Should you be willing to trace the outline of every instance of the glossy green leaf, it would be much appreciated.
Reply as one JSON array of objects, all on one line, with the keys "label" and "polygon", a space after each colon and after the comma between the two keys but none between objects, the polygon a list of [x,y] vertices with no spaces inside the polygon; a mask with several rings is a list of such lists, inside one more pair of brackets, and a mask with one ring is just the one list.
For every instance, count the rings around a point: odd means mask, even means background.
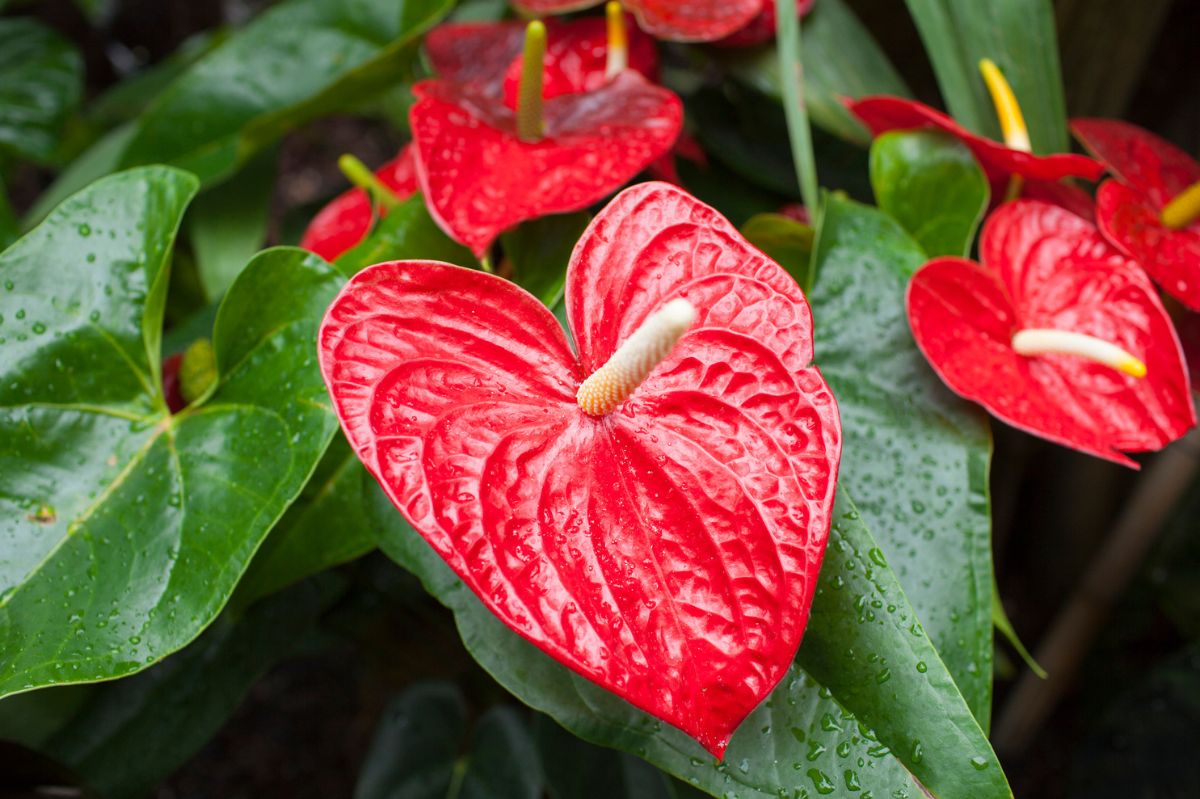
[{"label": "glossy green leaf", "polygon": [[72,45],[52,30],[31,19],[21,18],[0,19],[0,151],[42,161],[50,160],[57,149],[63,125],[80,100],[83,87],[83,65],[81,57]]},{"label": "glossy green leaf", "polygon": [[854,498],[968,704],[986,730],[990,716],[992,659],[990,506],[988,476],[992,443],[986,417],[974,406],[953,395],[934,374],[913,342],[903,301],[910,275],[927,260],[923,250],[890,218],[876,210],[831,196],[824,211],[815,254],[816,284],[809,296],[814,312],[816,360],[839,401],[845,439],[839,477]]},{"label": "glossy green leaf", "polygon": [[257,257],[225,296],[213,333],[219,379],[210,397],[178,414],[168,416],[159,383],[159,350],[171,244],[197,180],[178,170],[154,166],[113,175],[66,201],[41,225],[0,256],[0,338],[6,357],[0,368],[0,636],[6,656],[0,663],[0,696],[47,685],[103,680],[140,671],[190,641],[217,615],[263,537],[304,485],[337,427],[315,361],[316,322],[344,280],[327,263],[298,249],[272,249]]},{"label": "glossy green leaf", "polygon": [[772,695],[738,729],[722,763],[717,763],[692,739],[561,666],[500,623],[402,518],[379,490],[373,504],[382,550],[421,579],[429,591],[453,611],[465,644],[477,661],[514,695],[584,739],[632,753],[712,795],[740,799],[778,796],[781,789],[827,794],[919,797],[921,784],[936,797],[986,799],[1012,797],[987,740],[922,629],[901,588],[844,491],[840,491],[831,537],[809,626],[794,666]]},{"label": "glossy green leaf", "polygon": [[1006,0],[1002,2],[963,2],[959,0],[905,0],[931,60],[950,114],[970,129],[999,141],[1001,135],[995,109],[979,72],[979,60],[989,57],[999,66],[1010,83],[1024,114],[1035,153],[1064,152],[1070,148],[1052,0]]},{"label": "glossy green leaf", "polygon": [[814,231],[812,227],[782,214],[768,213],[755,215],[741,227],[741,234],[752,244],[785,268],[801,287],[807,289],[811,283],[811,273],[810,264],[814,241]]},{"label": "glossy green leaf", "polygon": [[[256,607],[240,619],[225,614],[192,645],[144,673],[99,688],[73,718],[40,749],[71,766],[108,799],[143,797],[204,746],[233,713],[251,687],[271,666],[299,650],[319,616],[340,591],[333,581],[307,583]],[[72,689],[47,689],[47,694]]]},{"label": "glossy green leaf", "polygon": [[232,601],[236,606],[243,607],[306,577],[351,561],[374,549],[375,539],[365,507],[374,480],[365,469],[344,438],[339,434],[334,439],[301,494],[272,530],[240,583]]},{"label": "glossy green leaf", "polygon": [[269,151],[257,157],[230,180],[200,195],[189,212],[185,229],[193,250],[197,270],[204,293],[210,301],[219,298],[228,288],[249,260],[261,247],[266,237],[270,210],[277,172],[277,152]]},{"label": "glossy green leaf", "polygon": [[479,719],[468,743],[465,701],[454,685],[442,682],[416,683],[389,704],[368,753],[354,795],[355,799],[538,799],[542,794],[541,769],[537,751],[525,722],[512,708],[493,707]]},{"label": "glossy green leaf", "polygon": [[449,238],[430,216],[422,197],[418,192],[390,211],[361,243],[338,258],[334,266],[348,278],[367,266],[387,261],[410,259],[435,260],[466,266],[478,266],[478,262],[466,248]]},{"label": "glossy green leaf", "polygon": [[190,169],[206,183],[224,179],[252,154],[315,117],[345,109],[393,86],[416,56],[415,39],[449,10],[452,0],[290,0],[270,8],[189,69],[162,94],[144,114],[121,162],[125,165],[162,162]]},{"label": "glossy green leaf", "polygon": [[26,214],[24,220],[25,228],[31,227],[45,218],[48,213],[68,198],[95,181],[117,170],[122,153],[135,132],[133,125],[125,125],[114,129],[99,139],[65,168],[51,185],[40,195]]},{"label": "glossy green leaf", "polygon": [[533,294],[549,307],[553,307],[563,294],[567,265],[574,247],[590,220],[588,214],[582,212],[546,216],[522,224],[501,236],[503,251],[511,272],[510,279]]},{"label": "glossy green leaf", "polygon": [[[877,94],[908,96],[910,92],[899,74],[867,30],[842,0],[821,0],[804,20],[802,61],[804,72],[804,95],[813,123],[845,139],[864,145],[870,141],[869,133],[842,104],[840,98],[855,98]],[[782,94],[778,58],[772,47],[754,50],[732,51],[720,55],[722,61],[736,78],[770,96],[780,98]]]},{"label": "glossy green leaf", "polygon": [[931,131],[895,131],[876,137],[869,152],[871,181],[879,208],[899,222],[930,258],[943,255],[964,257],[969,255],[976,230],[988,206],[990,191],[984,172],[966,146],[949,135]]}]

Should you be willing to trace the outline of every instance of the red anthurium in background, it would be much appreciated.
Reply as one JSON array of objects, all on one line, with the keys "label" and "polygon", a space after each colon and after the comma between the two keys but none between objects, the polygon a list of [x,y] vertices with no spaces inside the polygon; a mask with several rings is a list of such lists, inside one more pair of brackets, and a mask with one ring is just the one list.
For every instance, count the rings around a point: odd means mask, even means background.
[{"label": "red anthurium in background", "polygon": [[564,664],[683,730],[720,757],[736,727],[785,675],[805,628],[829,527],[840,449],[840,425],[835,400],[812,361],[811,315],[803,295],[785,271],[750,245],[716,212],[668,183],[646,183],[626,190],[597,216],[576,246],[567,275],[566,302],[578,358],[552,314],[533,296],[499,277],[434,262],[394,262],[369,267],[351,280],[328,310],[319,335],[320,364],[345,433],[363,461],[412,525],[506,625]]},{"label": "red anthurium in background", "polygon": [[[718,46],[739,47],[752,46],[765,43],[775,38],[777,30],[776,9],[774,0],[765,0],[759,14],[755,17],[744,27],[730,35],[716,42]],[[816,0],[797,0],[797,16],[803,18],[812,8]]]},{"label": "red anthurium in background", "polygon": [[1200,163],[1169,142],[1139,127],[1118,120],[1082,119],[1073,121],[1072,128],[1079,141],[1118,178],[1105,181],[1097,192],[1096,213],[1100,229],[1115,246],[1137,261],[1167,291],[1193,310],[1200,310]]},{"label": "red anthurium in background", "polygon": [[1179,437],[1196,423],[1188,382],[1177,336],[1152,284],[1138,266],[1108,244],[1094,225],[1057,206],[1023,199],[1000,207],[987,221],[981,240],[981,265],[959,258],[939,258],[923,266],[914,276],[908,291],[908,313],[915,340],[943,381],[960,396],[978,402],[1006,423],[1055,442],[1127,465],[1137,466],[1122,453],[1156,450]]},{"label": "red anthurium in background", "polygon": [[1031,188],[1039,199],[1063,203],[1075,213],[1086,209],[1086,200],[1081,191],[1058,181],[1073,177],[1094,181],[1103,174],[1103,166],[1092,158],[1068,153],[1040,156],[1032,154],[1026,127],[1014,94],[1001,73],[991,61],[983,60],[981,70],[995,102],[1005,139],[1003,144],[975,134],[957,123],[948,115],[916,101],[890,96],[875,96],[846,101],[847,107],[876,135],[891,131],[924,128],[941,130],[960,140],[971,150],[983,169],[992,187],[993,202],[997,203],[1023,186],[1046,183],[1051,186]]},{"label": "red anthurium in background", "polygon": [[418,181],[432,216],[453,237],[482,257],[498,234],[524,220],[582,209],[611,193],[671,150],[682,128],[682,104],[677,96],[626,67],[627,59],[616,60],[615,76],[594,90],[543,98],[542,84],[546,29],[539,21],[527,26],[522,76],[515,110],[491,87],[448,80],[423,81],[412,87],[417,100],[410,112]]},{"label": "red anthurium in background", "polygon": [[[623,5],[637,17],[640,27],[657,38],[675,41],[714,41],[729,36],[754,21],[773,0],[624,0]],[[598,5],[603,0],[514,0],[513,5],[527,13],[539,16],[557,14]]]},{"label": "red anthurium in background", "polygon": [[[370,196],[366,188],[354,188],[345,192],[326,205],[311,221],[302,238],[300,246],[331,262],[363,240],[370,229],[378,201]],[[405,145],[398,157],[386,163],[375,172],[375,177],[396,199],[404,199],[412,195],[417,189],[414,158],[410,147]],[[381,213],[386,211],[386,207],[379,207]]]}]

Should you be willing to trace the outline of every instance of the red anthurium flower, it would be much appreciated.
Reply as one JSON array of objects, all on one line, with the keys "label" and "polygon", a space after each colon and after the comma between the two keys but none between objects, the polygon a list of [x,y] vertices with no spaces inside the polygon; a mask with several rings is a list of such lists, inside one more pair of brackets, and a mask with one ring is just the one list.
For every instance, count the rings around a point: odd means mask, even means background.
[{"label": "red anthurium flower", "polygon": [[676,94],[650,83],[633,69],[620,69],[614,77],[593,91],[563,94],[543,100],[541,60],[547,32],[536,21],[527,28],[525,67],[515,111],[492,89],[446,80],[423,81],[412,88],[418,100],[410,110],[418,181],[432,216],[449,234],[482,257],[498,234],[522,221],[550,214],[579,210],[605,197],[671,150],[682,127],[682,105]]},{"label": "red anthurium flower", "polygon": [[567,274],[566,303],[578,358],[552,314],[536,298],[499,277],[434,262],[392,262],[369,267],[351,280],[328,310],[318,338],[321,367],[344,430],[356,451],[405,517],[503,623],[564,664],[686,732],[719,757],[736,727],[785,675],[805,628],[830,522],[840,446],[837,404],[812,361],[811,312],[795,283],[716,212],[668,183],[646,183],[627,189],[596,217],[575,248]]},{"label": "red anthurium flower", "polygon": [[1193,310],[1200,310],[1200,163],[1167,141],[1134,125],[1114,120],[1082,119],[1073,121],[1072,128],[1079,141],[1118,178],[1104,182],[1098,192],[1096,202],[1098,224],[1105,235],[1115,246],[1139,262],[1163,288]]},{"label": "red anthurium flower", "polygon": [[183,353],[176,353],[162,360],[162,383],[163,393],[168,409],[172,413],[176,413],[185,408],[188,403],[182,394],[179,373],[183,358]]},{"label": "red anthurium flower", "polygon": [[1139,267],[1109,245],[1094,225],[1060,207],[1024,199],[1004,205],[987,220],[981,241],[981,265],[959,258],[936,258],[916,272],[908,290],[908,314],[916,342],[940,377],[957,394],[979,403],[1006,423],[1066,446],[1136,467],[1122,452],[1158,450],[1196,424],[1188,380],[1175,332],[1155,290]]},{"label": "red anthurium flower", "polygon": [[[675,41],[712,41],[724,38],[751,23],[774,0],[623,0],[622,5],[633,12],[643,30],[658,38]],[[597,5],[603,0],[514,0],[513,5],[528,13],[540,16],[563,13]]]},{"label": "red anthurium flower", "polygon": [[[765,43],[774,39],[777,31],[776,9],[774,0],[765,0],[759,14],[755,17],[744,27],[715,43],[720,46],[737,47],[753,46]],[[809,12],[814,4],[815,0],[797,0],[797,16],[802,18]]]},{"label": "red anthurium flower", "polygon": [[[326,205],[311,221],[299,245],[329,261],[333,260],[362,241],[369,231],[373,217],[373,203],[366,190],[358,187],[345,192]],[[414,159],[411,147],[405,146],[398,157],[386,163],[375,172],[376,177],[401,200],[410,196],[417,190]]]}]

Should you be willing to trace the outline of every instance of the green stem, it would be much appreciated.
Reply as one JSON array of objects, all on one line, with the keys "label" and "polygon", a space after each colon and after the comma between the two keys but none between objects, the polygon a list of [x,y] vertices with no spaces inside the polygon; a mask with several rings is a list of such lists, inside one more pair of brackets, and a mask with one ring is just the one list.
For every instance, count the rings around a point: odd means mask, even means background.
[{"label": "green stem", "polygon": [[393,191],[388,187],[360,160],[353,155],[345,154],[338,158],[339,169],[353,185],[367,192],[379,206],[389,209],[396,207],[401,201]]},{"label": "green stem", "polygon": [[777,44],[782,82],[784,105],[791,148],[801,192],[802,201],[809,210],[814,222],[819,219],[819,188],[810,127],[803,94],[800,25],[797,15],[796,0],[776,0]]},{"label": "green stem", "polygon": [[516,117],[517,134],[520,139],[527,142],[537,142],[544,136],[543,95],[544,61],[546,45],[546,28],[542,22],[536,20],[529,23],[526,29],[521,74],[518,90]]}]

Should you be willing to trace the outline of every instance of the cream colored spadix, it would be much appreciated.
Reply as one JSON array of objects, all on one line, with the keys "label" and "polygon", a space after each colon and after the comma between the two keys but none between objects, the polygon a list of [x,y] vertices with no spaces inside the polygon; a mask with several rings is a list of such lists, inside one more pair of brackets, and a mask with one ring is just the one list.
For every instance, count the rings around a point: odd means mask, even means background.
[{"label": "cream colored spadix", "polygon": [[628,37],[621,3],[616,0],[611,0],[606,5],[607,35],[606,78],[612,80],[626,69],[628,65]]},{"label": "cream colored spadix", "polygon": [[1200,217],[1200,181],[1188,187],[1169,202],[1162,210],[1161,217],[1163,224],[1174,229],[1181,229],[1189,225]]},{"label": "cream colored spadix", "polygon": [[593,416],[607,415],[625,402],[656,366],[662,362],[695,320],[696,310],[686,299],[674,299],[647,319],[617,350],[604,365],[599,368],[581,384],[577,392],[577,403],[584,412]]},{"label": "cream colored spadix", "polygon": [[1012,347],[1018,354],[1029,357],[1052,354],[1078,356],[1109,367],[1136,378],[1144,378],[1148,370],[1143,362],[1117,345],[1089,335],[1068,331],[1049,329],[1023,329],[1013,336]]},{"label": "cream colored spadix", "polygon": [[993,101],[1006,145],[1011,148],[1028,152],[1032,150],[1030,139],[1020,106],[1010,85],[997,65],[989,59],[982,59],[979,64],[979,68]]}]

